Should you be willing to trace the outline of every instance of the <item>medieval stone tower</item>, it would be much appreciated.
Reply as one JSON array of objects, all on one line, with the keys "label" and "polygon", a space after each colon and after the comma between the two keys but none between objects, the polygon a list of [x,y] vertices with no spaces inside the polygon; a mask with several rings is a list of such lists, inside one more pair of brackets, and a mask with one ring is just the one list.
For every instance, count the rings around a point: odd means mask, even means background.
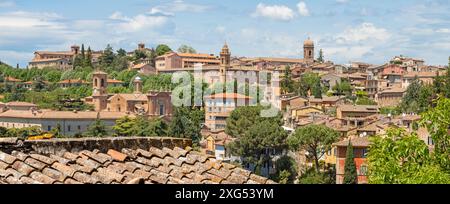
[{"label": "medieval stone tower", "polygon": [[93,101],[95,108],[96,111],[100,111],[106,109],[107,107],[107,100],[108,96],[106,91],[107,85],[107,73],[99,71],[97,71],[93,73],[93,96],[92,94]]},{"label": "medieval stone tower", "polygon": [[227,43],[225,43],[220,53],[220,82],[225,83],[226,81],[226,75],[227,69],[231,67],[230,65],[231,61],[231,54],[228,47]]},{"label": "medieval stone tower", "polygon": [[303,45],[304,51],[304,59],[309,62],[313,62],[314,60],[314,42],[309,38],[305,41],[304,42],[304,47]]}]

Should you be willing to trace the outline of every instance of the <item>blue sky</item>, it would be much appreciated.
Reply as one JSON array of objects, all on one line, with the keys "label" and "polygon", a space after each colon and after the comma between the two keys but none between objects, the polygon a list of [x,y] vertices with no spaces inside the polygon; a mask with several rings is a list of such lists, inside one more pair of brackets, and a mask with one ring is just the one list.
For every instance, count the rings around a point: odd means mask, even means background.
[{"label": "blue sky", "polygon": [[325,58],[340,63],[347,63],[351,61],[362,61],[380,64],[396,55],[405,55],[425,59],[428,64],[447,64],[450,53],[450,4],[448,0],[379,0],[375,1],[355,0],[231,0],[224,1],[210,0],[84,0],[71,1],[50,0],[0,0],[0,60],[13,64],[20,63],[23,67],[32,58],[34,50],[67,50],[70,45],[83,43],[95,49],[102,49],[109,43],[115,48],[134,49],[139,42],[144,42],[149,46],[165,43],[175,49],[184,44],[193,46],[199,53],[218,53],[225,40],[229,45],[234,56],[243,56],[302,57],[302,43],[309,35],[316,43],[316,48],[324,50]]}]

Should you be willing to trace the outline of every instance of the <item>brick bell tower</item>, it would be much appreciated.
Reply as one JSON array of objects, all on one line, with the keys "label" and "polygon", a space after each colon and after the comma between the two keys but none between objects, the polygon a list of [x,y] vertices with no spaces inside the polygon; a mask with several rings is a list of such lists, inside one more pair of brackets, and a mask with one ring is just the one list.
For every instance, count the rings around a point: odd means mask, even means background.
[{"label": "brick bell tower", "polygon": [[305,41],[304,42],[304,47],[303,45],[304,51],[304,59],[309,62],[314,62],[314,42],[308,37],[309,38]]},{"label": "brick bell tower", "polygon": [[108,95],[106,90],[107,86],[107,73],[101,71],[97,71],[93,73],[93,96],[92,94],[93,102],[95,107],[95,111],[99,111],[103,110],[107,108],[107,101]]},{"label": "brick bell tower", "polygon": [[220,53],[220,82],[225,83],[226,81],[226,73],[228,68],[230,68],[231,59],[231,55],[230,51],[226,42],[225,43]]}]

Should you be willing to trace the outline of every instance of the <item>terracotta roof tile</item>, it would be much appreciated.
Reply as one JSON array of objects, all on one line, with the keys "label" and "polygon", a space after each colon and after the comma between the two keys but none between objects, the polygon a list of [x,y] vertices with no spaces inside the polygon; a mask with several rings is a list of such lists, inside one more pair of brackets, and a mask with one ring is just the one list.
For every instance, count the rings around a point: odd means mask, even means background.
[{"label": "terracotta roof tile", "polygon": [[18,159],[15,157],[2,152],[0,152],[0,161],[2,161],[8,164],[12,164]]},{"label": "terracotta roof tile", "polygon": [[114,150],[110,149],[107,153],[113,160],[122,162],[126,160],[128,157],[127,155]]},{"label": "terracotta roof tile", "polygon": [[45,175],[40,172],[36,171],[35,171],[30,174],[30,178],[35,179],[33,180],[37,181],[41,183],[48,184],[53,184],[57,181],[56,180],[49,177]]},{"label": "terracotta roof tile", "polygon": [[230,164],[217,160],[213,157],[194,151],[190,148],[185,149],[177,147],[168,148],[172,145],[166,145],[162,148],[152,147],[145,149],[111,149],[105,153],[99,150],[76,150],[72,152],[60,152],[60,156],[53,154],[29,154],[25,152],[15,151],[10,154],[0,152],[0,183],[35,184],[41,183],[48,184],[55,184],[59,183],[70,184],[137,184],[141,183],[152,184],[243,184],[261,184],[274,182],[266,178],[258,176],[249,171],[242,169]]},{"label": "terracotta roof tile", "polygon": [[0,161],[0,169],[8,169],[6,168],[10,166],[10,165],[4,162]]},{"label": "terracotta roof tile", "polygon": [[46,168],[42,170],[42,173],[47,176],[54,179],[59,181],[64,182],[64,180],[68,177],[59,171],[51,168]]},{"label": "terracotta roof tile", "polygon": [[35,154],[31,154],[30,156],[35,159],[45,163],[49,165],[51,165],[56,162],[56,160],[42,155]]},{"label": "terracotta roof tile", "polygon": [[26,164],[40,171],[42,171],[46,166],[46,164],[37,160],[36,160],[32,158],[28,158],[23,162]]},{"label": "terracotta roof tile", "polygon": [[78,170],[72,169],[74,168],[68,166],[64,164],[58,163],[59,162],[55,163],[51,166],[52,168],[57,170],[62,173],[62,174],[67,176],[69,177],[73,177],[74,175],[77,171]]}]

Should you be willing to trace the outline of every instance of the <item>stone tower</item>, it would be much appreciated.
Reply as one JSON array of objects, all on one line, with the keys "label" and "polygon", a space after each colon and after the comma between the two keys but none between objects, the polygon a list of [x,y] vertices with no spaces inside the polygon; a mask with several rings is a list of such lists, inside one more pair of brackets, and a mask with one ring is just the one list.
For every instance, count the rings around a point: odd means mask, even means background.
[{"label": "stone tower", "polygon": [[97,71],[93,73],[93,96],[92,94],[93,101],[95,108],[96,111],[100,111],[106,109],[107,107],[107,100],[108,96],[106,91],[107,85],[107,73],[101,71]]},{"label": "stone tower", "polygon": [[140,77],[138,76],[134,79],[133,84],[134,82],[134,93],[137,94],[142,94],[142,81]]},{"label": "stone tower", "polygon": [[228,47],[227,43],[225,43],[220,53],[220,82],[225,83],[226,81],[226,75],[227,69],[231,67],[230,64],[231,58],[231,54]]},{"label": "stone tower", "polygon": [[309,62],[313,62],[314,60],[314,42],[309,38],[305,41],[304,42],[304,59]]},{"label": "stone tower", "polygon": [[78,55],[80,50],[80,47],[78,45],[75,45],[71,46],[71,52],[76,55]]},{"label": "stone tower", "polygon": [[139,43],[138,46],[138,50],[142,51],[143,50],[145,49],[145,44],[143,43]]}]

